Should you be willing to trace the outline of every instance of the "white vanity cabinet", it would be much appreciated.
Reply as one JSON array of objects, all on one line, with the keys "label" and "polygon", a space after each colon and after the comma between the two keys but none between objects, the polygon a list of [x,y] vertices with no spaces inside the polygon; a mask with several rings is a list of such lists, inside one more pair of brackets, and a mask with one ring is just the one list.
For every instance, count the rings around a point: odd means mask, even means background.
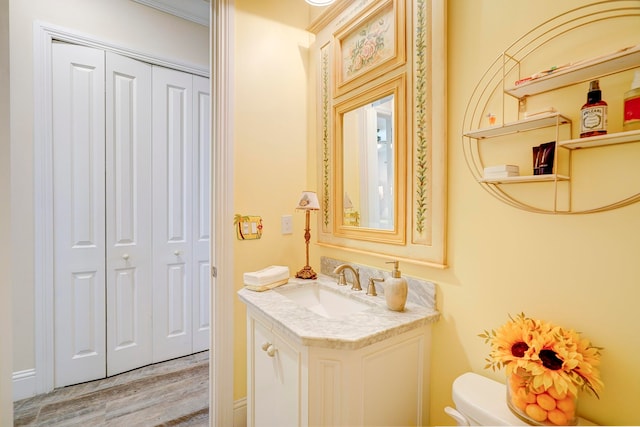
[{"label": "white vanity cabinet", "polygon": [[251,402],[248,425],[255,426],[294,426],[301,425],[300,395],[302,375],[302,355],[301,351],[285,339],[272,332],[268,322],[261,322],[248,315],[248,375],[249,395],[248,400]]},{"label": "white vanity cabinet", "polygon": [[[328,338],[308,341],[299,337],[248,304],[247,308],[248,364],[248,426],[263,427],[306,426],[370,426],[375,425],[394,426],[421,425],[428,420],[428,369],[430,334],[430,325],[425,323],[400,332],[386,335],[381,339],[362,347],[355,341]],[[346,318],[340,327],[349,330],[352,320]]]}]

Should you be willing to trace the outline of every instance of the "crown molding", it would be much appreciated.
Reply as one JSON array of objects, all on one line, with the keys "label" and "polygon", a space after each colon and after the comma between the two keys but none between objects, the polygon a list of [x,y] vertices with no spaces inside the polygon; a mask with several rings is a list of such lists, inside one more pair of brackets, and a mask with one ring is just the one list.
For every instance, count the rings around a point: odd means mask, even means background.
[{"label": "crown molding", "polygon": [[210,1],[206,0],[132,0],[135,2],[154,8],[181,18],[186,19],[204,26],[209,26],[210,20]]}]

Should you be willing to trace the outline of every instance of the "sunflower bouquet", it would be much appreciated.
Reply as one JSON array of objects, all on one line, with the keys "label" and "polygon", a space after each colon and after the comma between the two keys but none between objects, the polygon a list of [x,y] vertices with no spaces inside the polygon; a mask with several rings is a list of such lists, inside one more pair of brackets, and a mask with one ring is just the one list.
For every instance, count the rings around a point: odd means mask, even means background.
[{"label": "sunflower bouquet", "polygon": [[520,313],[496,330],[486,331],[478,335],[492,346],[485,368],[498,369],[505,367],[513,400],[508,402],[512,410],[520,410],[539,423],[548,421],[552,424],[566,424],[565,416],[569,422],[575,417],[575,406],[569,407],[565,400],[575,400],[579,389],[593,393],[597,397],[603,386],[598,369],[601,348],[593,346],[589,340],[583,338],[575,331],[556,326],[548,322],[530,318]]}]

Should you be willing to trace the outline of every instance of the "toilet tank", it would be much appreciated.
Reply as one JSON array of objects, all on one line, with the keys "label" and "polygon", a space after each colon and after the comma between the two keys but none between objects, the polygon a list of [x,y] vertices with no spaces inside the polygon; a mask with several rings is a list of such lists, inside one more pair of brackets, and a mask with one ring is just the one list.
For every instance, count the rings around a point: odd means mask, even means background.
[{"label": "toilet tank", "polygon": [[[456,407],[454,411],[448,407],[446,411],[461,425],[495,426],[502,425],[529,425],[511,412],[506,403],[506,385],[477,374],[468,372],[455,379],[452,388],[452,397]],[[596,425],[586,420],[578,417],[578,425]]]}]

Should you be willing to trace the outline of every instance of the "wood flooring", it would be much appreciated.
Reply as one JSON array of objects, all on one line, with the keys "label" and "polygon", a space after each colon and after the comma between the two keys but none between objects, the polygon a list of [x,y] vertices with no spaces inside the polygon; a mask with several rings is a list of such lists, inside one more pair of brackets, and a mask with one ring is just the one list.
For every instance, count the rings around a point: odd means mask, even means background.
[{"label": "wood flooring", "polygon": [[146,427],[151,426],[209,426],[209,351],[148,366],[104,379],[58,389],[53,392],[14,402],[14,426],[81,426],[85,427],[106,426]]}]

